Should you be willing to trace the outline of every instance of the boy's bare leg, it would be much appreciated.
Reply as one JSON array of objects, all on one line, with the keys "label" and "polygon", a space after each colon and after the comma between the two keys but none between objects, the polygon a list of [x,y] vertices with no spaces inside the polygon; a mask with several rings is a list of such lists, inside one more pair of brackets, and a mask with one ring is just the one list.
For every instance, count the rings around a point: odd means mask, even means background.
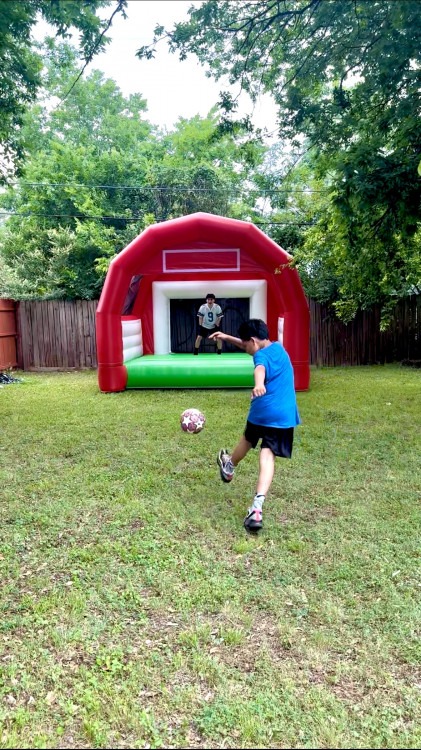
[{"label": "boy's bare leg", "polygon": [[247,530],[253,532],[259,531],[263,527],[262,514],[262,510],[266,495],[269,490],[273,479],[275,463],[275,456],[269,448],[262,448],[260,452],[259,465],[259,474],[256,491],[253,502],[248,511],[244,521],[244,525]]},{"label": "boy's bare leg", "polygon": [[244,436],[242,437],[233,451],[231,457],[231,461],[234,467],[236,467],[240,461],[244,458],[252,447],[251,443],[246,440]]},{"label": "boy's bare leg", "polygon": [[262,448],[260,452],[259,467],[259,474],[256,492],[256,495],[261,495],[266,496],[273,480],[275,465],[275,457],[272,451],[268,448]]}]

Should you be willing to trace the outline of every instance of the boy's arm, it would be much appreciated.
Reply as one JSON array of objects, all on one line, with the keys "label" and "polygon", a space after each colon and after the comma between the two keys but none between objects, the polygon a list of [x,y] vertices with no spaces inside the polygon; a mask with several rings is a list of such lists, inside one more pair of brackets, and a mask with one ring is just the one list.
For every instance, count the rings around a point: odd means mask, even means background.
[{"label": "boy's arm", "polygon": [[260,397],[266,393],[266,389],[264,384],[266,371],[264,365],[257,365],[254,370],[254,387],[252,391],[252,399],[256,397]]},{"label": "boy's arm", "polygon": [[218,331],[209,336],[209,339],[218,339],[226,341],[229,343],[234,345],[243,350],[245,350],[245,345],[241,339],[222,332]]}]

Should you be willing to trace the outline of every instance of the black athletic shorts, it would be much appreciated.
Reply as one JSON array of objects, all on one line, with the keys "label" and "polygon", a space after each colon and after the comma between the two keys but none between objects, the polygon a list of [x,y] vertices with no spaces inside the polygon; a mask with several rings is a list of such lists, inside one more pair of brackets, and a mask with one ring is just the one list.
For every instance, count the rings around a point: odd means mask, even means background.
[{"label": "black athletic shorts", "polygon": [[294,428],[283,428],[269,427],[262,425],[257,425],[247,421],[244,436],[254,449],[261,438],[261,448],[269,448],[275,456],[287,458],[291,458],[293,445]]},{"label": "black athletic shorts", "polygon": [[207,338],[209,335],[221,330],[220,328],[216,326],[211,329],[206,328],[202,326],[198,325],[197,331],[197,335],[199,335],[203,337],[203,338]]}]

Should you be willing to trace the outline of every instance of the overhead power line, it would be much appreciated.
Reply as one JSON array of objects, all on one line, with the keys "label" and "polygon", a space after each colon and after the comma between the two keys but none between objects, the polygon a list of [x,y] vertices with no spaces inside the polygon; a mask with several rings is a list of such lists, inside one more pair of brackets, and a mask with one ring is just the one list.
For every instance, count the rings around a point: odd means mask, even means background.
[{"label": "overhead power line", "polygon": [[[0,211],[0,216],[14,216],[26,218],[28,217],[49,218],[65,218],[70,219],[93,220],[101,221],[112,220],[131,222],[143,219],[144,215],[130,216],[132,217],[122,216],[103,216],[74,214],[57,214],[53,213],[49,214],[44,214],[32,212],[15,213],[11,211]],[[276,221],[255,221],[250,223],[261,225],[304,226],[312,226],[314,222],[294,222],[290,221],[286,222]]]},{"label": "overhead power line", "polygon": [[[149,191],[161,191],[209,192],[209,187],[200,188],[198,187],[189,187],[185,185],[163,186],[137,185],[139,186],[127,185],[101,184],[89,184],[73,182],[64,183],[42,182],[33,182],[15,181],[8,184],[11,185],[20,185],[42,187],[80,187],[90,189],[138,190]],[[284,193],[305,193],[309,194],[316,193],[327,193],[326,189],[321,190],[305,188],[281,188],[261,189],[257,187],[248,188],[265,195]],[[241,190],[233,190],[226,192],[241,192]]]}]

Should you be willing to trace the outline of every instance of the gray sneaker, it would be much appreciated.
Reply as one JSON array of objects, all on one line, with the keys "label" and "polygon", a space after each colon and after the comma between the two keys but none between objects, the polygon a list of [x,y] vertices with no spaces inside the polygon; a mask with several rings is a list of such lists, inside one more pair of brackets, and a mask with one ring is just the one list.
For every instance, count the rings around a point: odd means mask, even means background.
[{"label": "gray sneaker", "polygon": [[228,483],[232,481],[234,474],[234,470],[226,468],[231,457],[229,453],[225,449],[221,449],[218,454],[217,461],[220,471],[221,480],[226,483]]}]

